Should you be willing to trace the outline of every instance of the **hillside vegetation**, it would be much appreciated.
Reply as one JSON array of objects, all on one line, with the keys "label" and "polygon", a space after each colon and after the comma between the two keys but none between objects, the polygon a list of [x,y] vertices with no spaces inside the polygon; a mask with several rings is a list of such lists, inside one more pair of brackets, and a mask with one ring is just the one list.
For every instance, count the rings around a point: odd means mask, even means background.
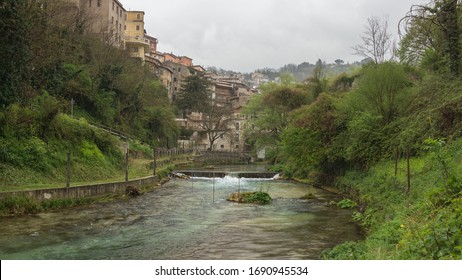
[{"label": "hillside vegetation", "polygon": [[[366,236],[364,241],[343,244],[324,254],[324,258],[339,259],[462,259],[462,156],[461,151],[462,135],[461,28],[461,7],[458,1],[434,1],[427,6],[413,6],[403,20],[406,32],[398,50],[400,62],[375,59],[354,73],[340,75],[335,78],[327,79],[320,64],[312,78],[300,84],[285,76],[280,84],[267,84],[262,90],[262,95],[254,97],[246,108],[246,114],[252,117],[246,133],[249,143],[254,145],[256,152],[264,149],[276,169],[289,177],[307,178],[315,185],[334,185],[356,203],[347,203],[357,210],[351,219],[362,225]],[[409,155],[409,185],[406,155]]]},{"label": "hillside vegetation", "polygon": [[71,152],[73,181],[89,181],[107,178],[122,170],[124,160],[120,140],[98,127],[103,125],[119,131],[150,146],[165,147],[175,145],[179,130],[174,120],[175,113],[169,102],[166,89],[148,67],[141,65],[140,60],[131,58],[127,52],[117,47],[110,34],[94,34],[90,32],[91,18],[65,1],[48,1],[45,6],[42,1],[14,0],[0,0],[0,33],[3,39],[0,48],[0,187],[4,190],[12,186],[65,181],[67,152]]}]

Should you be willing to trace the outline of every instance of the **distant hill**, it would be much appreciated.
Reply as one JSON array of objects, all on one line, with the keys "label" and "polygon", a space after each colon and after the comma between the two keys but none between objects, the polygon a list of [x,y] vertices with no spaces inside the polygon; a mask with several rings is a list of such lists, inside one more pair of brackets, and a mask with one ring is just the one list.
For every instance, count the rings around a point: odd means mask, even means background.
[{"label": "distant hill", "polygon": [[[230,70],[227,70],[215,67],[208,67],[207,70],[221,76],[226,76],[243,77],[245,83],[249,85],[255,85],[252,74],[257,73],[262,74],[267,81],[277,81],[282,73],[289,73],[293,75],[298,82],[301,82],[312,76],[316,65],[308,62],[304,62],[298,65],[294,64],[287,64],[277,69],[273,68],[268,68],[258,69],[251,73],[242,73]],[[342,73],[347,73],[355,70],[368,62],[367,58],[361,62],[347,63],[339,59],[332,63],[322,62],[324,69],[324,76],[329,77],[336,76]]]}]

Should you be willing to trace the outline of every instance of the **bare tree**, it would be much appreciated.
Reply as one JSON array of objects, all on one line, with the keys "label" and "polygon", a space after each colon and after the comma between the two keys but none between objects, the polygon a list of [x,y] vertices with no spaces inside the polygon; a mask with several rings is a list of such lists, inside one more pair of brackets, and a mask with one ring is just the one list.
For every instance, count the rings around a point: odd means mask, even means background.
[{"label": "bare tree", "polygon": [[381,63],[385,61],[386,56],[390,49],[391,45],[391,35],[388,31],[388,19],[385,17],[381,18],[377,17],[372,17],[367,19],[368,24],[365,26],[366,30],[361,38],[364,43],[353,46],[354,54],[364,57],[372,59],[376,64]]},{"label": "bare tree", "polygon": [[207,107],[202,114],[202,121],[200,126],[203,131],[207,136],[209,143],[209,150],[212,151],[215,141],[225,135],[231,130],[230,125],[231,120],[232,122],[232,109],[226,106],[222,107],[215,105]]}]

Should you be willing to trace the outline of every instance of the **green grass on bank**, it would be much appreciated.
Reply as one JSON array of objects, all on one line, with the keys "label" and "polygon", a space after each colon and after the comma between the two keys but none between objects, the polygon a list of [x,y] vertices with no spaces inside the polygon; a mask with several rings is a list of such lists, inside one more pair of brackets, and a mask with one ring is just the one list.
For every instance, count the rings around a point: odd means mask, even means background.
[{"label": "green grass on bank", "polygon": [[[0,183],[0,191],[3,192],[40,189],[55,188],[66,187],[66,170],[64,166],[55,169],[47,173],[39,172],[30,168],[15,168],[10,165],[0,164],[0,169],[2,176]],[[116,167],[107,169],[100,166],[91,165],[81,165],[73,166],[71,178],[71,186],[125,181],[125,167],[120,165]],[[148,158],[131,158],[129,161],[129,180],[141,178],[153,175],[153,160]],[[175,164],[175,162],[186,162],[191,155],[178,155],[173,163],[160,166],[156,170],[156,174],[165,177]],[[160,162],[167,160],[167,157],[157,159]]]},{"label": "green grass on bank", "polygon": [[362,225],[366,232],[366,239],[362,241],[344,243],[325,253],[324,257],[328,259],[462,259],[462,175],[462,139],[446,147],[435,147],[425,156],[411,159],[410,163],[411,173],[411,188],[408,196],[407,191],[407,176],[405,160],[400,160],[397,177],[395,174],[395,163],[390,161],[379,163],[365,173],[354,171],[349,172],[339,180],[338,186],[358,202],[358,210],[352,215],[352,220]]}]

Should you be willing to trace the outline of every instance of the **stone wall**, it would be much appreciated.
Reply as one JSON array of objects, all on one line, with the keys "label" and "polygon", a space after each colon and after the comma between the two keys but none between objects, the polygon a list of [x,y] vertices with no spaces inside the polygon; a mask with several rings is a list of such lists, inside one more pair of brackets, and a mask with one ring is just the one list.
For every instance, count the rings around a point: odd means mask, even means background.
[{"label": "stone wall", "polygon": [[131,186],[139,188],[145,186],[151,185],[159,182],[157,175],[143,178],[132,180],[125,182],[121,182],[105,183],[89,185],[77,186],[66,188],[58,188],[44,189],[25,191],[3,192],[0,193],[0,199],[9,196],[17,196],[21,195],[30,197],[40,201],[44,200],[53,199],[74,198],[89,197],[100,196],[108,194],[120,194],[125,193],[126,187]]}]

